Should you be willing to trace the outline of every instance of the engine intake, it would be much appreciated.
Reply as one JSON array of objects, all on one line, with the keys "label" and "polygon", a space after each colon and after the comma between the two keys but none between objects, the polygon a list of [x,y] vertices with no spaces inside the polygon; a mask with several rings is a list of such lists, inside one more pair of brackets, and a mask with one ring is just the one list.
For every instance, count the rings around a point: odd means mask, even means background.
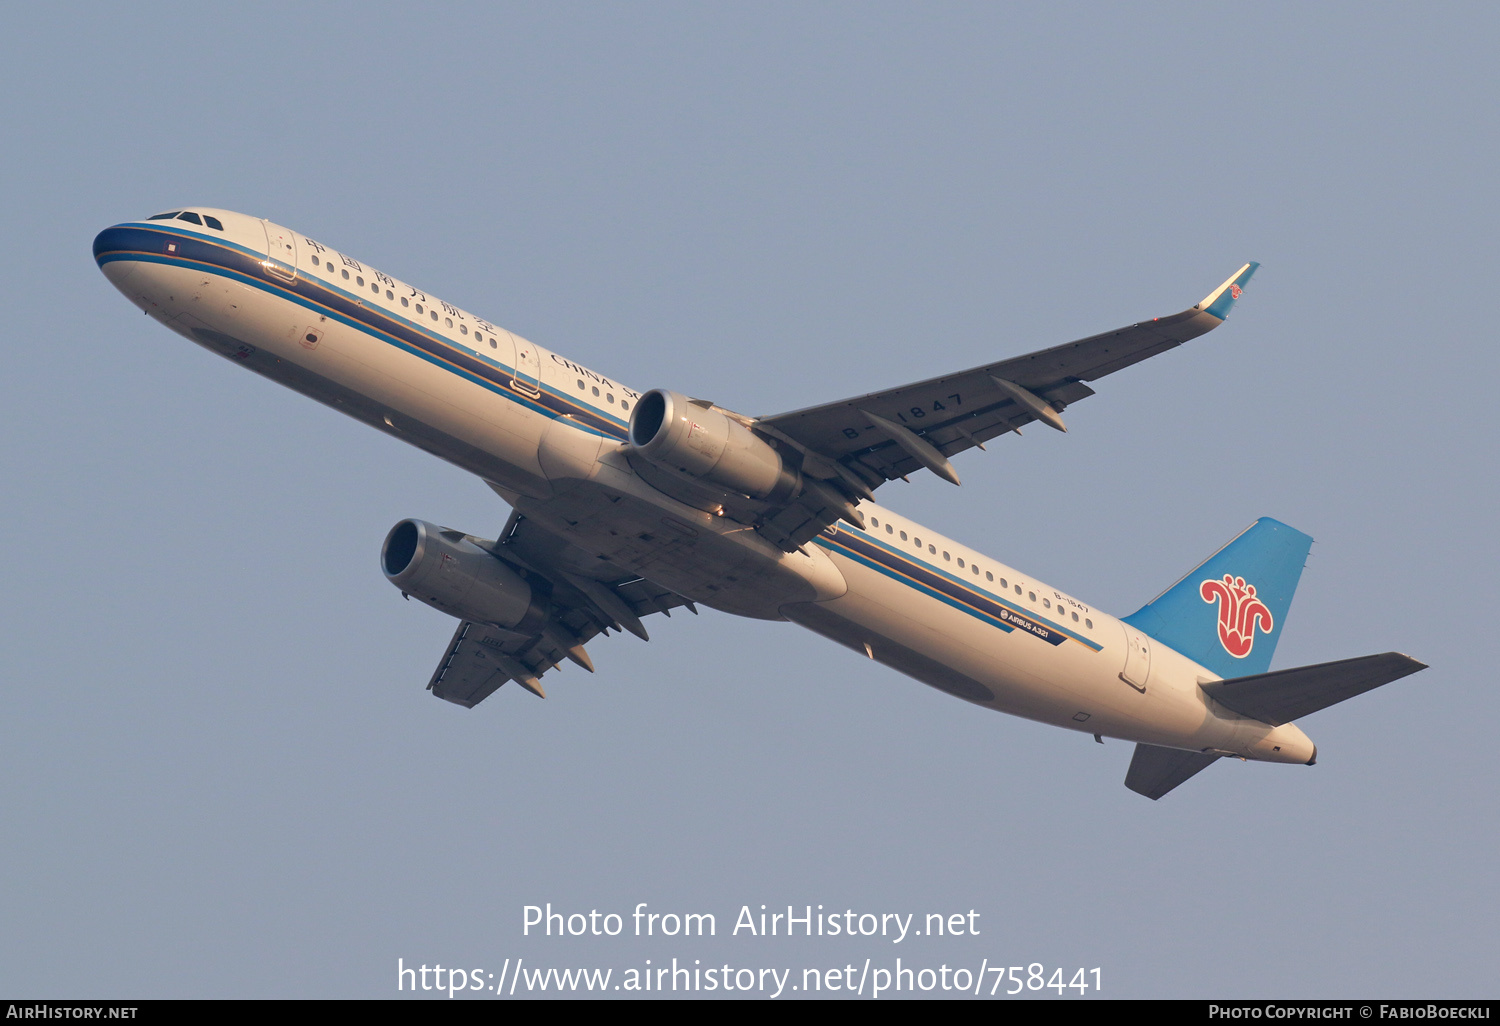
[{"label": "engine intake", "polygon": [[525,627],[546,617],[529,583],[469,536],[419,520],[409,519],[397,523],[387,535],[381,550],[381,567],[388,580],[403,592],[447,614],[467,620],[493,624],[503,628]]},{"label": "engine intake", "polygon": [[640,397],[632,411],[629,429],[629,449],[653,464],[696,480],[708,482],[756,499],[778,501],[797,493],[800,475],[787,468],[779,452],[738,421],[717,410],[702,407],[681,394],[664,390],[651,390]]}]

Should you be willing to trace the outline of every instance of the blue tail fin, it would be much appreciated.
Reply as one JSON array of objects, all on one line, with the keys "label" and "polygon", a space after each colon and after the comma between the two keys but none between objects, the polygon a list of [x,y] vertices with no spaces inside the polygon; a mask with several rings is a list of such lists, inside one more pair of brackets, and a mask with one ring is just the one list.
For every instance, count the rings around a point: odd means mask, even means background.
[{"label": "blue tail fin", "polygon": [[1147,605],[1125,618],[1125,622],[1225,678],[1266,673],[1312,543],[1311,537],[1273,519],[1261,518]]}]

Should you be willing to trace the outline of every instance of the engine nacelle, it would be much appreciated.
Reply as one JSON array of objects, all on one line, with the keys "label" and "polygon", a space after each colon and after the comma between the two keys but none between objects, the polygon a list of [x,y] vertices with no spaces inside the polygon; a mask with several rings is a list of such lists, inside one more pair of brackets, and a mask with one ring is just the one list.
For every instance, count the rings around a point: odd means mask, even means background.
[{"label": "engine nacelle", "polygon": [[654,389],[640,397],[631,413],[629,436],[630,449],[652,463],[688,477],[713,484],[756,499],[780,501],[796,493],[799,483],[798,473],[787,468],[779,452],[740,423],[718,411],[701,407],[679,393]]},{"label": "engine nacelle", "polygon": [[545,620],[545,610],[536,602],[530,584],[489,552],[462,533],[409,518],[398,523],[389,531],[381,550],[381,566],[387,578],[403,592],[443,612],[461,619],[493,624],[505,628],[526,627]]}]

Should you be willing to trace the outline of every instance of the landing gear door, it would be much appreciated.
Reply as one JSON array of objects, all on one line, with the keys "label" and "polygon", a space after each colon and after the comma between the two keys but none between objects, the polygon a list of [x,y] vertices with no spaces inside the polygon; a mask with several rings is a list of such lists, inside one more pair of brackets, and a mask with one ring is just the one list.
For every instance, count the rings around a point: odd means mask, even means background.
[{"label": "landing gear door", "polygon": [[1124,669],[1120,672],[1120,678],[1132,687],[1141,692],[1145,692],[1150,671],[1151,655],[1149,639],[1142,633],[1127,625],[1122,625],[1126,636],[1126,657]]},{"label": "landing gear door", "polygon": [[265,231],[267,245],[264,265],[269,272],[285,281],[295,281],[297,274],[297,251],[295,235],[290,230],[263,220],[262,224]]},{"label": "landing gear door", "polygon": [[512,333],[508,333],[512,339],[515,364],[515,373],[512,384],[517,390],[531,396],[540,396],[539,378],[540,374],[540,362],[537,347],[532,343]]}]

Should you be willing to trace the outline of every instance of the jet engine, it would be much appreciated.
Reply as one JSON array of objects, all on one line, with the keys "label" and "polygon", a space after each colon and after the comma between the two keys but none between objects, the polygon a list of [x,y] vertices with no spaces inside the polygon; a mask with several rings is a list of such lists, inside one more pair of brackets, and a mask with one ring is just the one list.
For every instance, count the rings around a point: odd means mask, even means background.
[{"label": "jet engine", "polygon": [[647,392],[635,404],[629,426],[629,450],[655,465],[698,481],[709,483],[758,500],[783,501],[797,492],[800,484],[798,472],[787,468],[779,452],[736,420],[718,410],[701,405],[680,394],[660,389]]},{"label": "jet engine", "polygon": [[528,582],[484,548],[482,543],[460,532],[409,518],[392,527],[382,546],[381,566],[388,580],[403,592],[447,614],[466,620],[486,623],[523,632],[544,622],[547,613]]}]

